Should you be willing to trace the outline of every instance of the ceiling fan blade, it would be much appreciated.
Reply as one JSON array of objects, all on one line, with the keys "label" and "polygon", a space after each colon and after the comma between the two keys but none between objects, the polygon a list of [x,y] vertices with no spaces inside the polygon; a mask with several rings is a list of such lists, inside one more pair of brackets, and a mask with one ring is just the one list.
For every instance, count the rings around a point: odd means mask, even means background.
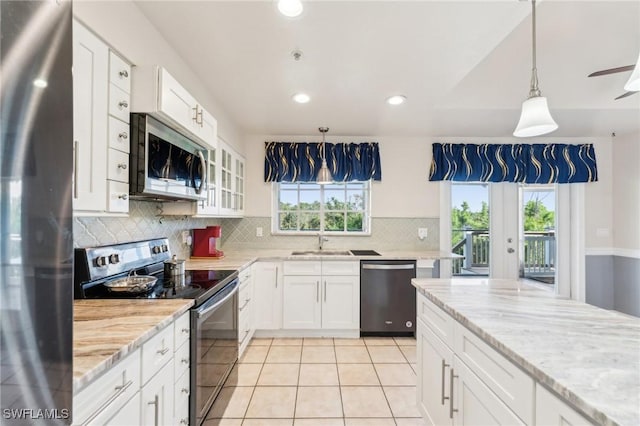
[{"label": "ceiling fan blade", "polygon": [[637,93],[639,92],[632,91],[631,92],[627,92],[615,98],[614,100],[616,100],[624,98]]},{"label": "ceiling fan blade", "polygon": [[593,77],[612,74],[622,72],[628,71],[632,71],[635,67],[635,65],[627,65],[629,66],[625,66],[614,68],[608,69],[594,72],[588,75],[588,77]]}]

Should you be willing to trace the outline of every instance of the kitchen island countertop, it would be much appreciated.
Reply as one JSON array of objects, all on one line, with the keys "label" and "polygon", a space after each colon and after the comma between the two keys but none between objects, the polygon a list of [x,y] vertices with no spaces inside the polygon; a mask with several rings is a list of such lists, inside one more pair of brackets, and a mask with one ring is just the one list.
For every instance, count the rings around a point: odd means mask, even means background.
[{"label": "kitchen island countertop", "polygon": [[155,299],[106,299],[102,300],[74,300],[73,344],[73,388],[75,394],[101,374],[152,337],[159,331],[171,323],[192,306],[194,300],[178,299],[159,300]]},{"label": "kitchen island countertop", "polygon": [[537,284],[524,280],[474,279],[415,279],[411,282],[419,291],[540,383],[551,389],[563,399],[597,424],[610,425],[640,425],[640,319],[616,312],[602,309],[580,302],[557,297]]}]

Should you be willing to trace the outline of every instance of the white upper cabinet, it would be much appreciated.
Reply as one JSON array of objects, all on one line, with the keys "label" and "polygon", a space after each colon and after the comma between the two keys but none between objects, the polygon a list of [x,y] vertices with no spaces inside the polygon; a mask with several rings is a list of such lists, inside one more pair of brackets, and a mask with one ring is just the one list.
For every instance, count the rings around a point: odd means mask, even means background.
[{"label": "white upper cabinet", "polygon": [[218,144],[219,157],[217,166],[219,179],[217,183],[219,196],[219,214],[222,216],[240,217],[244,215],[244,205],[245,201],[244,190],[245,169],[244,171],[245,160],[244,157],[235,151],[223,141],[219,139]]},{"label": "white upper cabinet", "polygon": [[78,22],[73,21],[73,36],[74,158],[73,205],[75,213],[88,215],[119,214],[127,214],[129,209],[129,145],[130,81],[131,66],[114,52],[110,50],[109,46]]},{"label": "white upper cabinet", "polygon": [[207,148],[215,148],[217,135],[217,122],[215,118],[199,104],[197,100],[164,68],[158,68],[158,94],[157,113],[172,124],[177,125],[179,129],[185,131],[191,136],[195,136],[198,142]]},{"label": "white upper cabinet", "polygon": [[106,44],[78,22],[73,21],[73,93],[74,161],[73,204],[74,210],[89,211],[105,211],[107,204],[107,163],[105,159],[107,155],[108,78],[109,64],[109,49]]}]

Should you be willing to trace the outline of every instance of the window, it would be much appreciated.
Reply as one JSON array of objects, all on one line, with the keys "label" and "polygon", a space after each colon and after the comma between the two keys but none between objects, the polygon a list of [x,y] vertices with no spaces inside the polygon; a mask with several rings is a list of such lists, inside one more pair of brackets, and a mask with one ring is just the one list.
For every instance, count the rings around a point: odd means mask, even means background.
[{"label": "window", "polygon": [[370,182],[360,182],[337,183],[326,185],[321,185],[314,183],[289,183],[283,182],[274,184],[275,213],[272,217],[274,233],[314,233],[323,232],[337,234],[370,234]]}]

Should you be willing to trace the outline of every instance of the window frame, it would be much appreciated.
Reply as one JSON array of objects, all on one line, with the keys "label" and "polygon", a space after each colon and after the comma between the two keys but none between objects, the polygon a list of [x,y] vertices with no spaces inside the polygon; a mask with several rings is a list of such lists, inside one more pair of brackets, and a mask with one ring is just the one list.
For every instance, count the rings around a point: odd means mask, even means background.
[{"label": "window frame", "polygon": [[[341,185],[346,191],[346,185],[355,184],[363,184],[364,202],[364,210],[357,210],[357,212],[363,211],[363,231],[337,231],[325,230],[325,206],[324,193],[327,187],[331,185],[320,185],[313,182],[272,182],[272,198],[271,231],[272,235],[289,235],[287,236],[300,235],[305,236],[322,234],[324,235],[347,236],[371,236],[371,180],[366,181],[336,182],[332,185]],[[320,192],[320,208],[319,212],[320,220],[320,230],[283,230],[279,229],[279,202],[280,198],[281,184],[292,185],[297,185],[297,193],[300,194],[301,189],[301,185],[316,185]],[[350,210],[345,210],[341,211],[347,214]],[[326,212],[332,212],[336,210],[330,210]]]}]

